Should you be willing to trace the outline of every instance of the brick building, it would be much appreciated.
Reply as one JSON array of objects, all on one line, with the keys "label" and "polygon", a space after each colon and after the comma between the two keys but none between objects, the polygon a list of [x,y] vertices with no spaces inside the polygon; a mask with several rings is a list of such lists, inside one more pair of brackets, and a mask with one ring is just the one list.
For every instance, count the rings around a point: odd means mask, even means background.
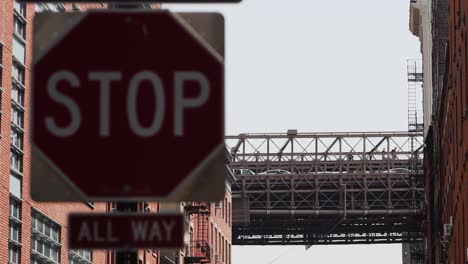
[{"label": "brick building", "polygon": [[421,14],[429,17],[426,27],[430,37],[425,36],[426,42],[430,42],[430,49],[423,51],[423,60],[429,61],[431,69],[431,82],[424,82],[424,93],[430,96],[424,96],[424,105],[431,105],[430,110],[425,110],[424,114],[429,123],[425,132],[425,170],[426,192],[425,253],[425,261],[430,264],[449,263],[468,263],[468,183],[467,179],[468,171],[468,92],[467,88],[468,72],[468,44],[467,40],[468,26],[468,1],[456,0],[433,0],[426,3],[428,7],[427,12]]},{"label": "brick building", "polygon": [[[75,12],[92,8],[108,8],[105,4],[26,4],[17,2],[13,0],[8,0],[0,2],[0,213],[0,263],[16,264],[34,263],[87,264],[91,263],[104,264],[114,263],[115,257],[114,252],[101,250],[92,251],[82,250],[69,250],[67,244],[67,217],[70,212],[110,212],[114,210],[115,204],[107,203],[42,203],[34,202],[30,196],[30,161],[31,147],[28,140],[30,129],[29,123],[30,81],[32,54],[33,17],[36,12],[49,11],[62,12],[66,11]],[[152,264],[159,264],[159,250],[140,250],[139,255],[139,263]],[[158,202],[138,204],[138,211],[155,212],[159,210]],[[160,4],[153,4],[152,8],[157,8]]]},{"label": "brick building", "polygon": [[68,250],[66,243],[67,228],[66,223],[67,213],[71,211],[82,211],[86,212],[106,210],[106,204],[93,204],[76,203],[54,204],[37,203],[31,200],[29,189],[30,178],[29,173],[30,164],[29,159],[31,149],[27,139],[30,131],[28,110],[31,93],[29,87],[30,65],[32,57],[32,20],[35,12],[50,9],[56,11],[79,9],[79,5],[67,6],[61,4],[53,5],[26,5],[10,0],[0,2],[0,9],[0,107],[1,114],[0,123],[0,213],[0,263],[92,263],[104,263],[108,255],[102,251],[74,251]]},{"label": "brick building", "polygon": [[232,206],[231,185],[234,179],[231,173],[228,170],[226,180],[226,190],[224,200],[214,203],[160,203],[160,212],[171,212],[178,211],[184,213],[186,221],[185,228],[188,242],[184,249],[176,251],[165,250],[161,250],[160,255],[161,264],[199,264],[203,263],[218,264],[232,264]]}]

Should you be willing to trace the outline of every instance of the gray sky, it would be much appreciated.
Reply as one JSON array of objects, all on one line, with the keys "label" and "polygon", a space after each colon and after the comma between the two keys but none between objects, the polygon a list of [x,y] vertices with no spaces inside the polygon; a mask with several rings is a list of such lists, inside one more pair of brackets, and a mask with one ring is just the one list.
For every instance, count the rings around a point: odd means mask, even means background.
[{"label": "gray sky", "polygon": [[[224,14],[226,22],[226,134],[237,134],[243,132],[284,132],[288,129],[297,129],[301,132],[338,131],[407,131],[407,98],[406,59],[420,58],[418,39],[410,34],[408,27],[409,9],[409,0],[337,0],[333,1],[303,0],[243,0],[241,4],[220,5],[163,5],[173,10],[182,11],[218,11]],[[322,264],[355,263],[366,264],[384,263],[401,264],[401,245],[317,246],[307,251],[302,247],[233,247],[233,264],[266,264],[317,263]]]}]

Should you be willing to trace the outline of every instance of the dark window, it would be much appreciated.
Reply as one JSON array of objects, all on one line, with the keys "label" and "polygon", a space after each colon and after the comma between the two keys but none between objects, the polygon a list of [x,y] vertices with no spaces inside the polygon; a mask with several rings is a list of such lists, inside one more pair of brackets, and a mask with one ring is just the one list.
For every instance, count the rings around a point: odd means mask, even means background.
[{"label": "dark window", "polygon": [[69,258],[68,256],[69,261],[68,264],[92,264],[92,251],[88,250],[81,249],[79,250],[69,250]]},{"label": "dark window", "polygon": [[[9,263],[20,263],[20,258],[21,236],[21,202],[12,195],[10,198],[10,215],[9,228]],[[11,189],[11,184],[10,187]]]},{"label": "dark window", "polygon": [[31,258],[34,260],[40,260],[46,258],[49,262],[56,263],[60,263],[60,251],[61,247],[60,242],[60,225],[51,220],[44,215],[40,214],[39,212],[33,211],[31,221],[32,221],[31,228],[33,235],[31,238]]},{"label": "dark window", "polygon": [[[465,82],[465,110],[464,108],[465,114],[465,119],[468,119],[468,86]],[[466,37],[465,40],[465,63],[467,63],[468,63],[468,43],[467,39],[468,37]],[[465,64],[465,75],[468,76],[468,66]]]},{"label": "dark window", "polygon": [[63,3],[55,3],[54,5],[57,11],[62,12],[66,11],[66,9]]},{"label": "dark window", "polygon": [[[458,123],[459,121],[460,134],[459,141],[459,145],[461,145],[463,141],[464,128],[463,119],[464,114],[463,113],[464,109],[463,108],[463,86],[465,85],[463,82],[462,66],[461,65],[459,69],[460,87],[460,93],[458,97],[459,98],[459,102],[458,100],[457,103],[459,106],[458,108],[457,106],[457,112],[459,107],[459,112],[457,120]],[[465,89],[465,94],[466,92],[466,87]]]},{"label": "dark window", "polygon": [[17,17],[15,15],[14,20],[14,32],[20,37],[24,40],[25,38],[26,40],[26,32],[25,27],[26,27],[24,22]]},{"label": "dark window", "polygon": [[81,9],[77,3],[72,3],[72,11],[76,11],[75,12],[82,10]]},{"label": "dark window", "polygon": [[17,148],[21,150],[23,149],[23,133],[16,128],[13,127],[11,133],[11,144]]},{"label": "dark window", "polygon": [[20,247],[15,245],[10,245],[9,250],[9,263],[14,264],[19,264],[20,262]]},{"label": "dark window", "polygon": [[24,106],[24,88],[19,85],[20,84],[13,83],[12,88],[12,92],[11,97],[13,101],[22,106]]},{"label": "dark window", "polygon": [[21,128],[23,128],[24,122],[24,114],[23,110],[16,106],[17,105],[12,104],[11,115],[11,120],[13,124]]},{"label": "dark window", "polygon": [[14,10],[19,14],[25,18],[26,18],[26,4],[22,2],[14,1]]},{"label": "dark window", "polygon": [[25,70],[23,66],[16,62],[13,62],[12,73],[13,78],[19,83],[23,85],[25,84]]},{"label": "dark window", "polygon": [[[0,72],[1,74],[1,71],[3,63],[3,46],[0,42]],[[1,84],[1,80],[2,76],[0,75],[0,86]]]},{"label": "dark window", "polygon": [[19,224],[14,222],[12,222],[10,223],[9,238],[10,240],[15,242],[20,243],[20,236],[21,238],[20,231],[21,229]]},{"label": "dark window", "polygon": [[20,220],[21,218],[21,202],[18,200],[11,198],[10,201],[10,217],[14,218],[12,219]]},{"label": "dark window", "polygon": [[15,150],[12,149],[10,153],[10,161],[11,169],[15,170],[17,172],[22,173],[22,155]]}]

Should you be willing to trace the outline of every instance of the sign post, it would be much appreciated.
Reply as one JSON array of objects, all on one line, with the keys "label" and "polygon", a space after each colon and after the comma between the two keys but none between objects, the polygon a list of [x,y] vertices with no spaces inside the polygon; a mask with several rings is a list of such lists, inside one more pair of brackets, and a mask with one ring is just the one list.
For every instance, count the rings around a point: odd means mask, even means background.
[{"label": "sign post", "polygon": [[[137,264],[138,262],[138,251],[135,249],[121,249],[116,251],[116,264]],[[118,202],[116,203],[117,207],[117,212],[125,213],[126,212],[130,213],[131,212],[137,212],[138,210],[138,204],[134,202]],[[81,224],[83,222],[77,221]],[[68,238],[71,240],[72,238],[73,237]]]},{"label": "sign post", "polygon": [[[116,260],[117,264],[138,264],[138,251],[134,249],[124,249],[116,251]],[[134,202],[135,203],[127,202],[117,202],[117,211],[126,211],[130,212],[132,211],[137,212],[138,204]],[[114,9],[123,8],[133,8],[137,9],[140,8],[144,8],[144,5],[140,3],[138,4],[131,4],[127,3],[121,4],[116,3],[112,4],[109,4],[109,8],[116,8]]]}]

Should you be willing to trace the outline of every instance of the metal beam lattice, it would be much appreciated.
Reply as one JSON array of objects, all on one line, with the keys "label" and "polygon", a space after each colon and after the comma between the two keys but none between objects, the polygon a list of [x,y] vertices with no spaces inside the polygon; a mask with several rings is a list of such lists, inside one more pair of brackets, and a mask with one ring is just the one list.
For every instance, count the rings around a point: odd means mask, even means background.
[{"label": "metal beam lattice", "polygon": [[423,140],[421,133],[399,132],[357,133],[242,134],[238,136],[227,136],[228,164],[237,179],[232,188],[233,197],[249,201],[247,206],[243,206],[243,217],[232,217],[245,220],[233,223],[233,240],[235,244],[301,244],[356,243],[391,243],[410,242],[421,238],[421,222],[424,203],[424,183],[422,174]]}]

